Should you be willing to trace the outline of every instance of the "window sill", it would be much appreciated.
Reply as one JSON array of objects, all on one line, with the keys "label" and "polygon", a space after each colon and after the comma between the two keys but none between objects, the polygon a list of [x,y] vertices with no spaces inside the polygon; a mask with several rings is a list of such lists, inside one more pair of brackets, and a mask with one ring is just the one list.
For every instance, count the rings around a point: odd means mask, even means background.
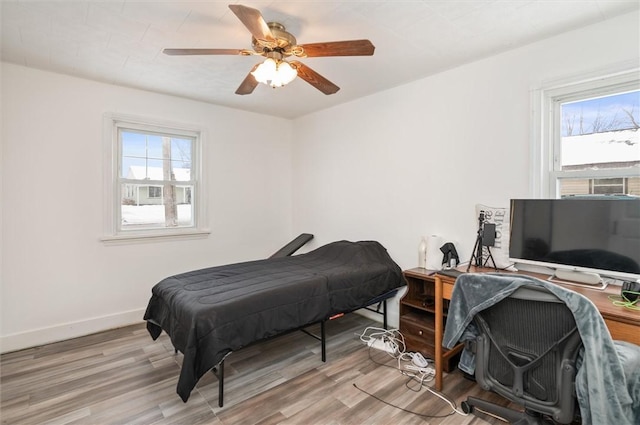
[{"label": "window sill", "polygon": [[211,232],[209,229],[190,229],[171,232],[139,232],[127,234],[104,236],[100,239],[105,245],[117,245],[141,243],[148,243],[169,241],[174,240],[197,239],[207,238]]}]

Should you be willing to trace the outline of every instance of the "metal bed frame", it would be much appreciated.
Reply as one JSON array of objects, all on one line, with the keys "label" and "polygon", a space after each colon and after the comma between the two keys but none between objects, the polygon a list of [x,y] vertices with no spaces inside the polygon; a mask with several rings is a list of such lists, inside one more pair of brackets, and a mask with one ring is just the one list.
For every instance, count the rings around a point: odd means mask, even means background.
[{"label": "metal bed frame", "polygon": [[[327,321],[337,319],[347,314],[357,310],[364,309],[374,312],[383,316],[383,325],[386,330],[388,324],[387,317],[387,300],[395,296],[399,289],[393,289],[393,290],[374,298],[365,306],[357,309],[336,314],[321,321],[317,322],[298,328],[290,330],[275,336],[257,341],[255,343],[260,342],[287,334],[291,332],[300,331],[316,339],[321,342],[321,356],[322,362],[326,362],[326,335],[325,326]],[[212,372],[218,380],[218,404],[221,409],[223,407],[224,397],[224,358],[218,365],[212,368]],[[318,324],[320,324],[320,336],[317,335],[307,330],[308,327]],[[373,308],[374,303],[378,306]]]},{"label": "metal bed frame", "polygon": [[[327,321],[334,320],[354,311],[364,309],[379,314],[383,316],[383,325],[386,330],[388,325],[387,310],[387,300],[395,296],[399,289],[394,289],[386,293],[372,299],[364,306],[356,309],[339,313],[323,320],[290,330],[272,337],[260,340],[255,342],[256,343],[287,334],[291,332],[300,331],[316,339],[321,342],[321,356],[322,362],[326,362],[326,335],[325,326]],[[289,256],[295,252],[314,237],[312,234],[303,233],[270,256],[269,258],[275,258]],[[222,409],[224,400],[224,358],[217,366],[213,367],[211,371],[218,378],[218,405]],[[311,332],[306,328],[320,324],[320,336]],[[378,306],[373,308],[374,303]],[[179,350],[175,348],[176,354]]]}]

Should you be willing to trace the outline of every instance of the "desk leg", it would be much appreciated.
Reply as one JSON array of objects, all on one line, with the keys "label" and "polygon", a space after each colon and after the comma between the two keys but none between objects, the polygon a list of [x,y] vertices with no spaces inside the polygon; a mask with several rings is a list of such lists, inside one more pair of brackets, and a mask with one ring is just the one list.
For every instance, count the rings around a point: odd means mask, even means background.
[{"label": "desk leg", "polygon": [[442,359],[443,351],[442,347],[443,329],[443,285],[440,278],[436,277],[435,280],[435,360],[435,388],[438,392],[442,390],[443,372],[443,357]]}]

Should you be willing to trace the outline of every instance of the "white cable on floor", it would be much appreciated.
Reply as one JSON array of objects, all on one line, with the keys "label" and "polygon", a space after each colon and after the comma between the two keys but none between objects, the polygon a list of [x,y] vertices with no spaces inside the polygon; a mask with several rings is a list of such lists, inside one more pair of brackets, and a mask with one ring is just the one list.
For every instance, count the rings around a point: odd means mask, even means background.
[{"label": "white cable on floor", "polygon": [[[368,345],[370,350],[375,347],[383,347],[390,350],[385,352],[390,356],[397,359],[398,364],[397,369],[404,375],[416,380],[420,383],[420,388],[425,388],[431,393],[446,402],[452,408],[452,413],[456,413],[462,416],[468,416],[468,414],[461,411],[448,399],[443,395],[424,384],[433,380],[435,376],[435,369],[429,365],[422,367],[415,364],[414,357],[419,356],[421,360],[425,360],[420,353],[407,352],[404,337],[398,329],[387,329],[375,327],[366,327],[362,333],[357,335],[364,344]],[[403,365],[403,362],[409,362],[409,365]],[[413,412],[411,412],[423,416],[429,416]],[[432,359],[427,361],[433,363]]]}]

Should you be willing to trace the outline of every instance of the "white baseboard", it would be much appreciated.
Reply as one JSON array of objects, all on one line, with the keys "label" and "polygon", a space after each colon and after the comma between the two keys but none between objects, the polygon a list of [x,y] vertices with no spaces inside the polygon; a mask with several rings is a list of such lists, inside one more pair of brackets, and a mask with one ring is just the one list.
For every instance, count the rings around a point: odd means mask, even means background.
[{"label": "white baseboard", "polygon": [[23,332],[6,335],[0,337],[0,353],[5,353],[24,349],[83,336],[107,330],[143,322],[144,309],[139,309],[90,319],[46,327]]},{"label": "white baseboard", "polygon": [[[383,316],[374,312],[365,309],[355,310],[355,313],[380,323],[381,325],[383,322]],[[388,320],[387,327],[390,329],[395,329],[399,328],[399,316],[397,312],[388,311],[387,316],[387,322]]]},{"label": "white baseboard", "polygon": [[[1,336],[0,339],[0,353],[6,353],[34,347],[88,335],[107,330],[126,326],[142,322],[145,309],[139,309],[80,321],[51,326],[23,332]],[[362,309],[357,311],[357,313],[376,321],[382,322],[382,316],[366,310]],[[388,311],[389,327],[396,327],[399,320],[398,311]]]}]

